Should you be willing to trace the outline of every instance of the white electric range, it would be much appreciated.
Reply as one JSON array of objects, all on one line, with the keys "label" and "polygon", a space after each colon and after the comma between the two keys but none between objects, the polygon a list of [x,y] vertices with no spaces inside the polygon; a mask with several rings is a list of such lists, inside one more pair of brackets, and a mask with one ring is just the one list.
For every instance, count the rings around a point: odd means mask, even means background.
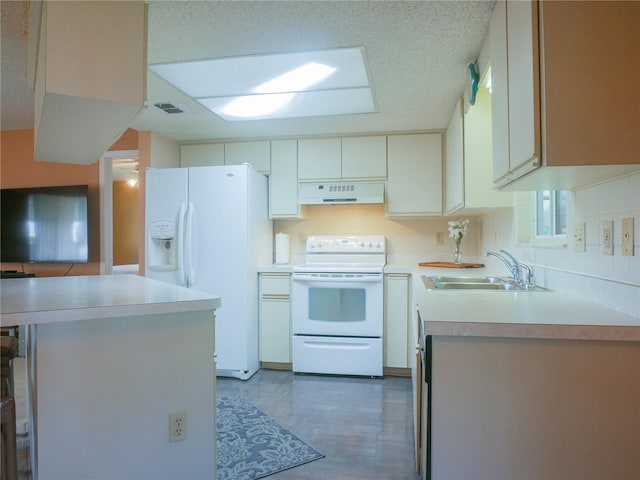
[{"label": "white electric range", "polygon": [[386,260],[386,243],[383,235],[359,235],[329,236],[308,236],[306,244],[306,264],[293,267],[292,280],[293,348],[293,372],[373,376],[383,376],[383,271]]}]

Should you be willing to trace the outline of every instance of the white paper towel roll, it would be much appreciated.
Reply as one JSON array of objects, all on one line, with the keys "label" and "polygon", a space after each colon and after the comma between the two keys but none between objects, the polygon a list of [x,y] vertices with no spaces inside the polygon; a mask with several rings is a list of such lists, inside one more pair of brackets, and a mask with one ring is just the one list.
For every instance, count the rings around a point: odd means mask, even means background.
[{"label": "white paper towel roll", "polygon": [[289,235],[281,233],[277,233],[275,241],[275,264],[289,264]]}]

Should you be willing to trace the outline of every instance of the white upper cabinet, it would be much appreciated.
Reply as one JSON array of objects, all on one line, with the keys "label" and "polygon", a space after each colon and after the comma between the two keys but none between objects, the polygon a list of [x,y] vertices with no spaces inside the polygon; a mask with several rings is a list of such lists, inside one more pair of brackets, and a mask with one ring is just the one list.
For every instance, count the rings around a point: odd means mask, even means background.
[{"label": "white upper cabinet", "polygon": [[446,200],[445,214],[450,215],[455,213],[480,214],[494,209],[512,206],[512,192],[502,192],[494,190],[492,181],[491,102],[491,95],[486,88],[481,88],[477,93],[475,103],[463,114],[461,100],[457,105],[446,133],[446,163],[445,174]]},{"label": "white upper cabinet", "polygon": [[249,163],[258,172],[267,175],[270,173],[271,165],[271,157],[270,142],[268,141],[254,141],[246,142],[226,143],[224,147],[224,153],[225,165],[239,165],[245,163]]},{"label": "white upper cabinet", "polygon": [[319,139],[300,139],[298,142],[298,179],[301,181],[336,181],[341,179],[341,138],[321,138]]},{"label": "white upper cabinet", "polygon": [[342,137],[342,180],[374,179],[385,180],[387,176],[387,137],[382,136],[352,137]]},{"label": "white upper cabinet", "polygon": [[258,172],[267,175],[270,173],[271,163],[271,154],[270,143],[267,139],[266,141],[250,141],[246,142],[220,143],[182,144],[180,147],[180,158],[182,167],[204,166],[237,165],[248,163]]},{"label": "white upper cabinet", "polygon": [[512,190],[571,189],[601,181],[640,169],[638,122],[640,107],[630,97],[640,83],[640,63],[637,59],[640,31],[637,27],[640,10],[640,2],[531,2],[498,0],[490,24],[492,77],[494,164],[494,180],[497,187]]},{"label": "white upper cabinet", "polygon": [[490,43],[491,79],[492,91],[491,99],[492,105],[492,139],[493,161],[493,181],[497,184],[501,183],[509,174],[509,123],[508,100],[507,59],[506,26],[506,4],[504,0],[497,0],[490,21],[489,39]]},{"label": "white upper cabinet", "polygon": [[497,208],[511,207],[513,203],[512,192],[503,192],[493,189],[492,178],[492,152],[491,95],[487,89],[481,88],[477,94],[475,104],[468,109],[464,115],[463,127],[464,149],[464,196],[463,209],[459,212],[474,213],[482,213]]},{"label": "white upper cabinet", "polygon": [[224,144],[219,144],[211,143],[209,144],[184,144],[180,146],[180,163],[181,167],[210,166],[217,166],[224,165],[224,156],[225,152],[224,148]]},{"label": "white upper cabinet", "polygon": [[429,216],[442,214],[442,134],[437,133],[393,135],[387,137],[388,147],[388,173],[385,208],[387,216]]},{"label": "white upper cabinet", "polygon": [[386,135],[374,136],[308,139],[299,139],[298,144],[298,177],[301,182],[322,181],[330,181],[385,180],[387,171],[387,160]]},{"label": "white upper cabinet", "polygon": [[461,97],[457,103],[446,131],[445,166],[445,213],[450,214],[464,207],[464,158],[463,141],[463,102]]},{"label": "white upper cabinet", "polygon": [[271,143],[271,174],[269,177],[269,217],[273,219],[276,218],[302,218],[302,212],[301,207],[298,203],[297,154],[297,140],[273,140]]},{"label": "white upper cabinet", "polygon": [[540,116],[539,87],[537,11],[530,1],[507,2],[498,0],[494,9],[490,25],[491,44],[492,106],[495,153],[493,178],[497,185],[502,185],[512,180],[514,176],[521,176],[540,166],[541,153],[539,120]]},{"label": "white upper cabinet", "polygon": [[[136,114],[143,108],[146,95],[146,9],[144,1],[112,2],[63,2],[50,1],[42,3],[39,32],[29,32],[29,45],[34,45],[33,36],[39,33],[35,72],[35,159],[41,161],[80,164],[93,164],[123,134]],[[38,24],[30,19],[30,25],[34,27]],[[33,66],[28,66],[27,71],[34,72]]]}]

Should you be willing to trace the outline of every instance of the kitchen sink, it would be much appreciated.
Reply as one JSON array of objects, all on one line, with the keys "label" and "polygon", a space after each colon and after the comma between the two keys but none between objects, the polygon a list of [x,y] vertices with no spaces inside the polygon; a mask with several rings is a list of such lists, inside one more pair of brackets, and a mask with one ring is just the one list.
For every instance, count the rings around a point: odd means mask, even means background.
[{"label": "kitchen sink", "polygon": [[527,286],[519,285],[511,279],[498,277],[471,277],[427,276],[423,275],[422,279],[425,286],[428,290],[479,290],[502,291],[549,291],[546,289],[535,285],[531,286]]}]

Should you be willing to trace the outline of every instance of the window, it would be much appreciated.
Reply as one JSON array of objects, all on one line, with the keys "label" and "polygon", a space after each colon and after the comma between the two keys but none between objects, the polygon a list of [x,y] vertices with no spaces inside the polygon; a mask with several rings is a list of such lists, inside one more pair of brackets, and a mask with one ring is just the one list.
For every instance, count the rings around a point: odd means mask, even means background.
[{"label": "window", "polygon": [[535,234],[536,238],[543,238],[547,239],[566,235],[566,215],[567,191],[558,191],[544,190],[535,192]]},{"label": "window", "polygon": [[517,242],[521,244],[541,246],[553,248],[562,246],[566,244],[567,207],[571,200],[569,191],[560,191],[547,190],[534,192],[515,192],[514,197],[515,217],[516,221],[515,230]]}]

